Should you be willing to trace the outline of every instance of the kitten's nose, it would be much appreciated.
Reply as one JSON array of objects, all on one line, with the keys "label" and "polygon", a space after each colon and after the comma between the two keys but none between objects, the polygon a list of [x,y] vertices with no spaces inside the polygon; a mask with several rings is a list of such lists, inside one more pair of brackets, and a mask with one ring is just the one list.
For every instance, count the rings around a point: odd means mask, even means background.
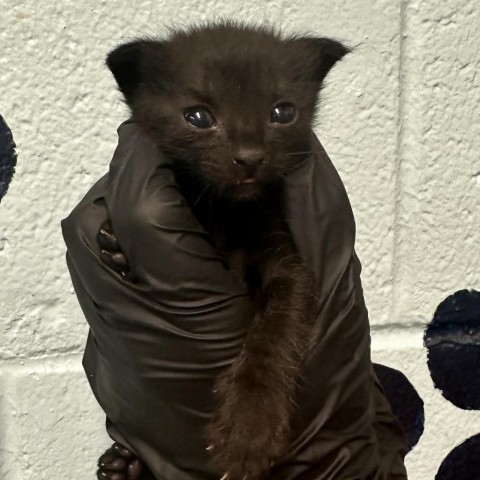
[{"label": "kitten's nose", "polygon": [[238,165],[247,166],[255,166],[260,164],[264,162],[264,152],[260,150],[241,150],[233,159],[233,163]]}]

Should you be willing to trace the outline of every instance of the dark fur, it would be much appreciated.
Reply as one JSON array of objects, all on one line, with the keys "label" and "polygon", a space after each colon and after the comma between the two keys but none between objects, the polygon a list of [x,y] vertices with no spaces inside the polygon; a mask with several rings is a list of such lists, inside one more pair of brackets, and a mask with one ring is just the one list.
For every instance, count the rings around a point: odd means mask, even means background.
[{"label": "dark fur", "polygon": [[[311,128],[319,91],[330,68],[349,51],[346,47],[330,39],[294,36],[284,38],[269,28],[251,27],[230,22],[223,22],[173,33],[168,40],[139,40],[119,47],[108,55],[107,62],[137,122],[171,160],[175,176],[191,208],[210,233],[233,273],[247,285],[258,308],[246,336],[243,350],[230,367],[219,375],[215,389],[218,404],[215,415],[207,430],[207,439],[214,464],[232,480],[258,480],[266,476],[272,463],[281,457],[288,445],[291,419],[294,409],[294,393],[303,358],[311,346],[314,299],[314,280],[300,258],[284,218],[283,203],[283,177],[309,155]],[[185,109],[197,106],[207,107],[217,121],[212,128],[200,129],[188,124],[183,115]],[[275,104],[288,101],[297,107],[297,119],[289,124],[270,124],[270,113]],[[256,183],[241,183],[247,178],[256,179]]]}]

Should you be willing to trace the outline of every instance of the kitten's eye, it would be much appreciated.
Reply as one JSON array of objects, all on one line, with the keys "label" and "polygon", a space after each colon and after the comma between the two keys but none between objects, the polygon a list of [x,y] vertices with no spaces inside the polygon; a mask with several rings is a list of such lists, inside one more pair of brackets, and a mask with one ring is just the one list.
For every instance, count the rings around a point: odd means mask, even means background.
[{"label": "kitten's eye", "polygon": [[189,109],[184,112],[184,117],[188,123],[198,128],[203,128],[201,129],[210,128],[215,122],[213,117],[207,109],[199,107],[194,107],[196,108]]},{"label": "kitten's eye", "polygon": [[284,124],[289,123],[294,120],[296,111],[294,105],[290,103],[283,103],[275,106],[271,112],[271,116],[270,119],[272,123],[277,123]]}]

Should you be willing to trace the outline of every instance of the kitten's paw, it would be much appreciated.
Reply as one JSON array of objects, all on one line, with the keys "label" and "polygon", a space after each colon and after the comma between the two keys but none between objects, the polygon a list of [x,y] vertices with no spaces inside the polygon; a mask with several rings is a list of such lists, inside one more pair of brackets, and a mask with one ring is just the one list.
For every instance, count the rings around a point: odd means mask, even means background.
[{"label": "kitten's paw", "polygon": [[288,445],[289,433],[289,412],[288,405],[265,388],[246,388],[237,384],[234,388],[230,386],[228,392],[214,418],[207,428],[208,450],[212,457],[212,461],[224,474],[224,480],[260,480],[267,476],[273,463],[285,453]]},{"label": "kitten's paw", "polygon": [[98,462],[97,479],[102,480],[141,480],[144,469],[143,463],[129,450],[118,443],[114,443],[99,459]]}]

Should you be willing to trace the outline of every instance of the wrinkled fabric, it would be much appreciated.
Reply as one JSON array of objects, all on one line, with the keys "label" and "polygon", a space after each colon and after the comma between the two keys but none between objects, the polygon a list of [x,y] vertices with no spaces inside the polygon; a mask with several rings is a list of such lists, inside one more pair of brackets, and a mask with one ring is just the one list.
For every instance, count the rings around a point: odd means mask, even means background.
[{"label": "wrinkled fabric", "polygon": [[[90,327],[83,364],[93,392],[107,416],[107,429],[112,439],[125,445],[146,463],[158,480],[219,479],[223,472],[216,471],[209,459],[204,431],[213,414],[214,402],[212,391],[217,375],[231,364],[241,348],[247,327],[253,318],[253,308],[246,291],[236,282],[215,250],[210,237],[191,212],[175,182],[169,162],[131,120],[118,127],[119,142],[108,172],[95,184],[61,225],[67,248],[67,263],[77,297]],[[314,335],[318,341],[305,360],[295,399],[298,409],[293,419],[291,440],[287,455],[271,468],[271,480],[406,480],[403,459],[406,453],[405,438],[374,373],[371,362],[369,325],[360,278],[361,266],[354,249],[355,227],[352,211],[343,184],[313,131],[313,154],[286,178],[287,220],[302,258],[316,275],[318,305]],[[102,223],[108,218],[136,278],[134,284],[100,262],[96,236]]]}]

